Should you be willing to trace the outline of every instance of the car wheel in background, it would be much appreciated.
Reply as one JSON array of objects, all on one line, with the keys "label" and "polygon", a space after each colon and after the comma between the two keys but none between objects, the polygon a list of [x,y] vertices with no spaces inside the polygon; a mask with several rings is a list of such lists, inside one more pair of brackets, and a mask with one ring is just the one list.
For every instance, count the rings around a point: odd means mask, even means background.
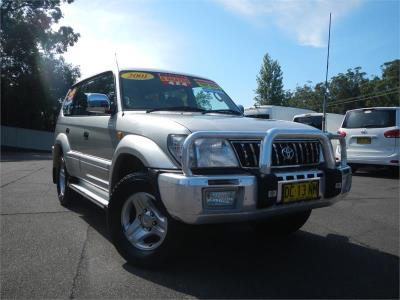
[{"label": "car wheel in background", "polygon": [[352,174],[355,174],[359,168],[359,166],[353,164],[349,164],[350,168],[351,166]]}]

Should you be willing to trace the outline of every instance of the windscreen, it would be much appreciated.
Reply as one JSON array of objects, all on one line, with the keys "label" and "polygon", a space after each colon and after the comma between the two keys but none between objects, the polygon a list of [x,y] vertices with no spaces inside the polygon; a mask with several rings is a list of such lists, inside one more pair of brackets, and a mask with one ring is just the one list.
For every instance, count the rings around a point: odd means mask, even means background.
[{"label": "windscreen", "polygon": [[347,113],[344,121],[342,127],[345,128],[379,128],[390,127],[395,126],[395,117],[396,111],[393,109],[368,109],[366,110],[361,110],[351,111]]},{"label": "windscreen", "polygon": [[316,128],[322,130],[322,116],[308,116],[304,117],[298,117],[294,118],[294,122],[302,123]]},{"label": "windscreen", "polygon": [[206,79],[182,75],[154,72],[125,71],[120,73],[120,77],[122,89],[123,106],[125,110],[156,110],[161,109],[166,110],[169,108],[176,110],[212,111],[225,110],[241,114],[240,110],[218,84],[212,81]]}]

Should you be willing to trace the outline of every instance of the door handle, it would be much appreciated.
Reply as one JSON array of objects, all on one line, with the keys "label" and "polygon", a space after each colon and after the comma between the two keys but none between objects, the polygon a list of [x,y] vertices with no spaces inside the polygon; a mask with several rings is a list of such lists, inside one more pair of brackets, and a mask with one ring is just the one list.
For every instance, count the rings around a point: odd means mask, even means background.
[{"label": "door handle", "polygon": [[83,135],[86,141],[89,137],[89,132],[85,131]]},{"label": "door handle", "polygon": [[67,135],[68,134],[70,133],[70,129],[68,128],[67,127],[65,131]]}]

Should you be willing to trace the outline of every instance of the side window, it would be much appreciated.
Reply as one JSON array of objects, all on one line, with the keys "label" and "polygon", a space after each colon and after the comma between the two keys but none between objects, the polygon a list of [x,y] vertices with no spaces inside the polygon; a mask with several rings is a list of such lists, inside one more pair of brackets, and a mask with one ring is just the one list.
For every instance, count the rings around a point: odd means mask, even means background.
[{"label": "side window", "polygon": [[93,115],[93,113],[88,112],[87,109],[88,104],[86,94],[91,93],[98,93],[107,95],[109,97],[111,106],[115,104],[116,100],[115,87],[114,77],[112,72],[107,72],[83,82],[69,91],[63,106],[63,112],[65,116],[82,116]]},{"label": "side window", "polygon": [[110,104],[112,105],[116,104],[116,100],[115,85],[114,77],[112,72],[108,72],[103,74],[98,77],[96,77],[95,81],[91,87],[89,88],[92,90],[87,92],[90,93],[99,93],[107,95],[110,100]]},{"label": "side window", "polygon": [[87,108],[87,99],[85,93],[87,93],[87,86],[92,82],[91,81],[87,82],[86,82],[79,86],[74,99],[73,102],[73,107],[72,111],[73,111],[72,115],[76,116],[77,115],[79,116],[84,115],[88,115],[86,108]]}]

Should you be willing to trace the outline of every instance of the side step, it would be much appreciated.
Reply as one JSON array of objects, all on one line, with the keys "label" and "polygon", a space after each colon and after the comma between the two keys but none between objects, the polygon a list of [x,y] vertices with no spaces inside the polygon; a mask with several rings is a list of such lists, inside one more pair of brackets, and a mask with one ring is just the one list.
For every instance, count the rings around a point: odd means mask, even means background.
[{"label": "side step", "polygon": [[70,188],[97,205],[104,209],[107,208],[108,204],[108,195],[107,191],[104,190],[96,187],[88,183],[86,183],[82,181],[78,182],[80,183],[70,183],[69,186]]}]

